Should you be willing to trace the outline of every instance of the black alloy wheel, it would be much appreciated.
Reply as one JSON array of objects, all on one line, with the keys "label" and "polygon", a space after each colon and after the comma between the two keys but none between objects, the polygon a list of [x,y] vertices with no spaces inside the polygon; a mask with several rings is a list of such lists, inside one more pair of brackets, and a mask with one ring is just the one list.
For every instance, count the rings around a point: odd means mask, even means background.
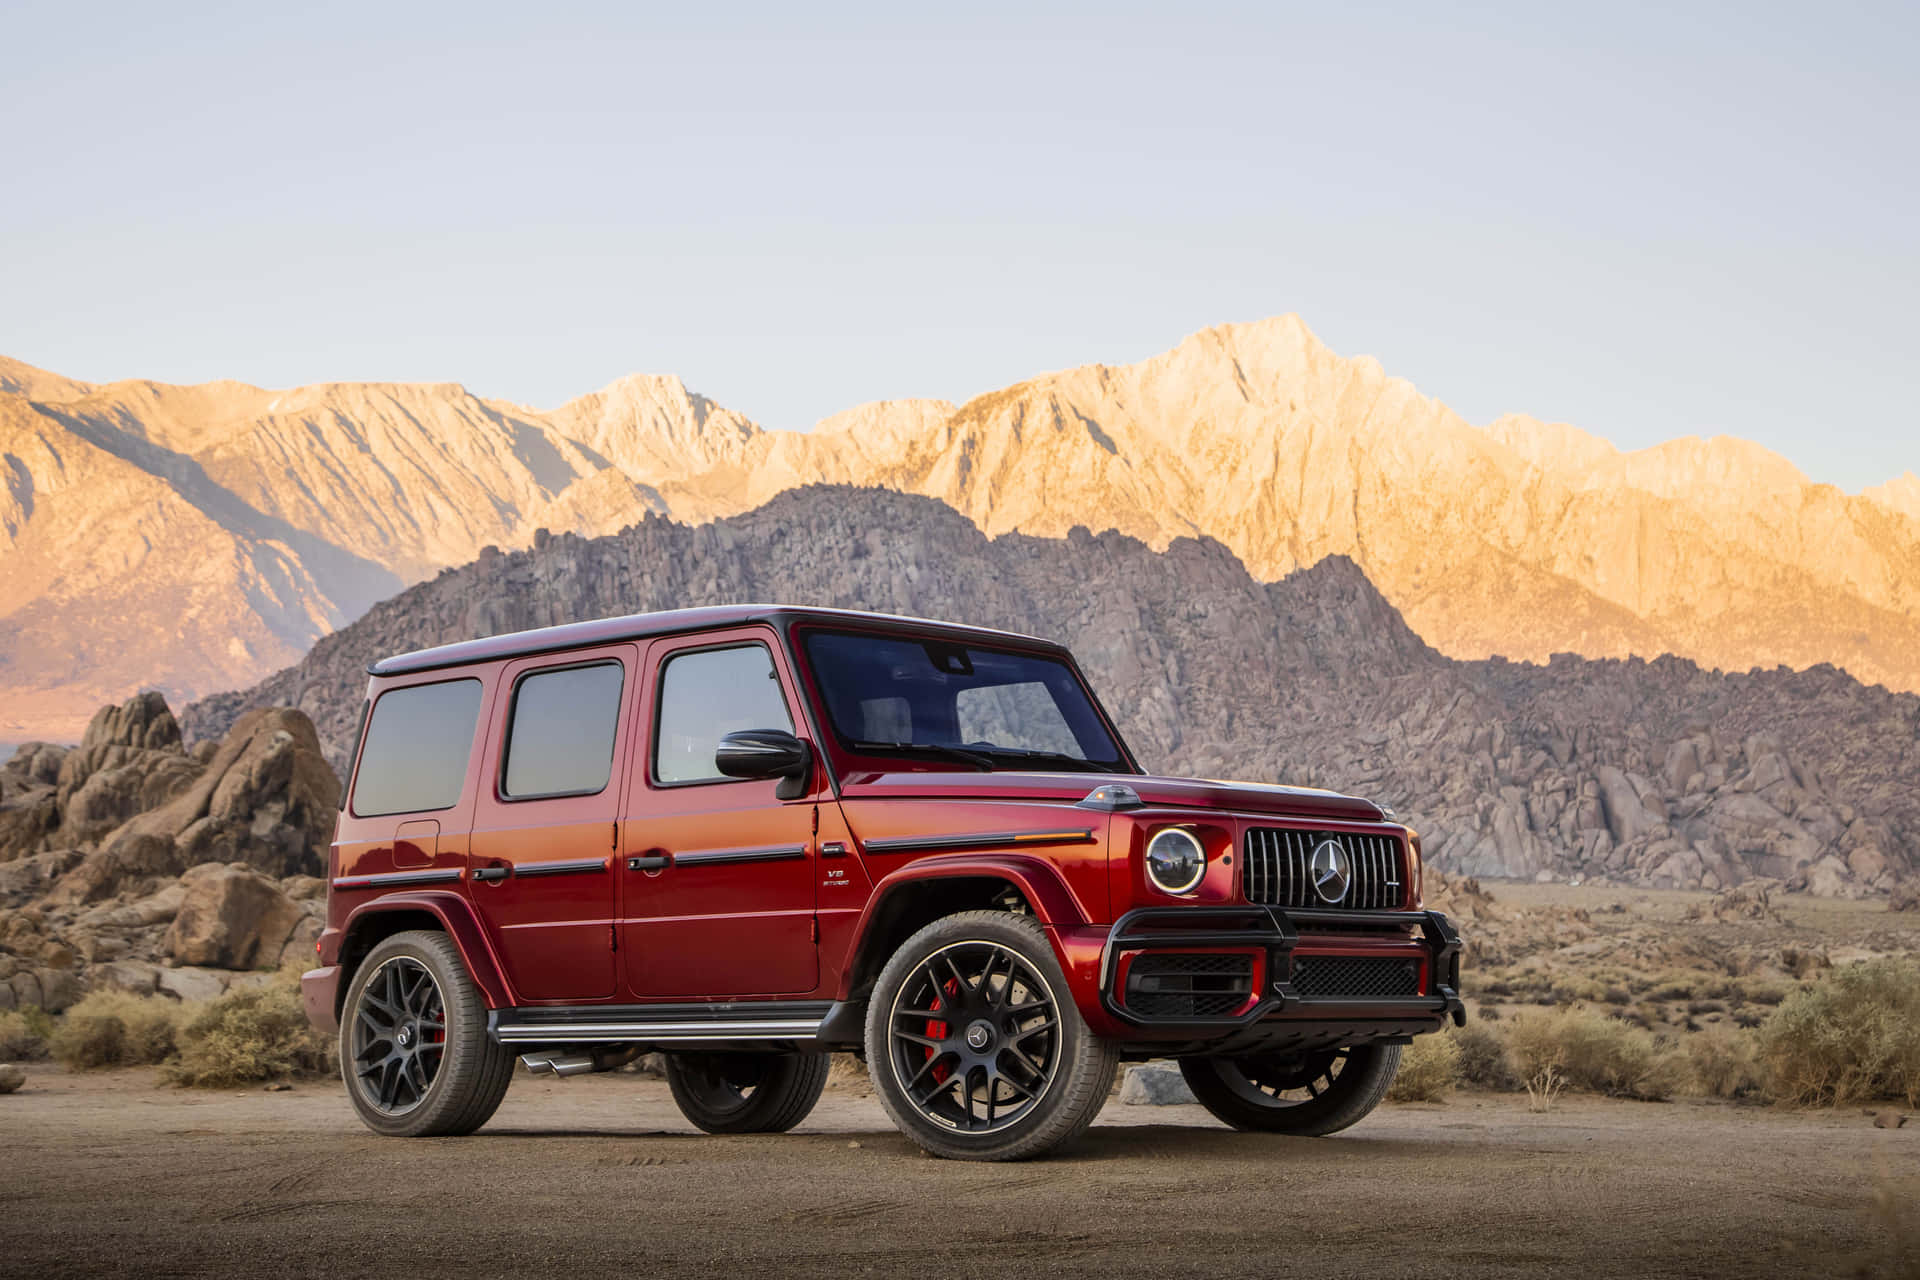
[{"label": "black alloy wheel", "polygon": [[948,1158],[1003,1161],[1038,1156],[1077,1137],[1097,1114],[1109,1093],[1118,1061],[1114,1049],[1094,1035],[1073,1003],[1066,978],[1044,930],[1030,915],[979,909],[936,920],[905,941],[881,970],[867,1008],[866,1050],[876,1094],[900,1130],[929,1153]]},{"label": "black alloy wheel", "polygon": [[1356,1124],[1378,1105],[1396,1073],[1401,1055],[1399,1045],[1368,1044],[1349,1047],[1236,1057],[1193,1057],[1180,1059],[1181,1072],[1198,1100],[1220,1120],[1240,1129],[1310,1136],[1324,1136]]},{"label": "black alloy wheel", "polygon": [[353,1049],[349,1064],[376,1109],[388,1116],[401,1116],[417,1107],[425,1098],[444,1058],[446,1043],[445,1002],[436,980],[421,960],[399,954],[382,962],[370,977],[355,1008],[352,1033]]},{"label": "black alloy wheel", "polygon": [[1057,1070],[1060,1055],[1059,1002],[1044,980],[1011,949],[989,941],[952,943],[924,961],[900,991],[891,1011],[890,1053],[895,1071],[910,1102],[928,1119],[964,1134],[987,1134],[1015,1125],[1046,1092]]},{"label": "black alloy wheel", "polygon": [[674,1098],[685,1118],[706,1132],[720,1134],[784,1132],[794,1127],[810,1113],[823,1092],[831,1061],[826,1053],[672,1053],[665,1056],[666,1075]]},{"label": "black alloy wheel", "polygon": [[378,943],[354,972],[343,1002],[339,1041],[342,1071],[350,1101],[366,1127],[391,1137],[468,1134],[491,1118],[510,1084],[515,1056],[488,1034],[486,1003],[465,968],[459,949],[445,933],[416,929],[396,934]]}]

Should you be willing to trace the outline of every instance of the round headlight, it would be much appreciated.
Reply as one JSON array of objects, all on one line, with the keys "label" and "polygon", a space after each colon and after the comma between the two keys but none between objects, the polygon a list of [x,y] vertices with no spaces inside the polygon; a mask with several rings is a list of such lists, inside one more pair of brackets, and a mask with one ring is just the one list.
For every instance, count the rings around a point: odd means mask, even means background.
[{"label": "round headlight", "polygon": [[1146,870],[1154,885],[1170,894],[1184,894],[1199,884],[1206,868],[1206,856],[1198,840],[1188,831],[1178,828],[1166,828],[1152,837],[1146,849]]}]

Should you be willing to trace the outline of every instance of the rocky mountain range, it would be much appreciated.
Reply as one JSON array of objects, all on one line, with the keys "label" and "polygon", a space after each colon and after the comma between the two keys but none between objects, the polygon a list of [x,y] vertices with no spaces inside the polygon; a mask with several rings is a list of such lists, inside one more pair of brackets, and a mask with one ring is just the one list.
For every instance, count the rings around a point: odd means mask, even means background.
[{"label": "rocky mountain range", "polygon": [[1546,664],[1453,660],[1425,643],[1354,561],[1336,556],[1267,584],[1215,540],[1176,538],[1162,552],[1119,532],[989,536],[944,503],[882,490],[831,485],[786,492],[755,511],[693,527],[653,515],[613,536],[541,535],[527,552],[490,552],[382,603],[249,692],[207,698],[182,713],[189,736],[214,740],[263,707],[294,707],[312,720],[327,759],[345,768],[371,660],[422,646],[587,618],[692,605],[783,599],[952,619],[1055,637],[1071,646],[1147,768],[1175,773],[1332,786],[1383,800],[1422,831],[1435,866],[1472,875],[1602,879],[1651,885],[1720,888],[1765,875],[1826,896],[1875,894],[1914,874],[1920,845],[1920,697],[1863,684],[1833,666],[1721,675],[1679,658],[1590,660],[1562,654]]},{"label": "rocky mountain range", "polygon": [[1832,663],[1869,682],[1920,690],[1920,480],[1910,474],[1857,497],[1811,482],[1782,458],[1735,439],[1682,440],[1630,454],[1570,427],[1513,416],[1476,428],[1367,359],[1335,356],[1295,317],[1210,329],[1141,364],[1051,373],[967,402],[897,401],[860,406],[803,432],[768,431],[667,377],[630,377],[548,412],[480,397],[455,384],[326,384],[276,392],[239,384],[83,383],[0,358],[0,739],[75,738],[94,706],[154,684],[179,700],[249,683],[300,658],[310,644],[400,588],[496,548],[528,547],[541,531],[601,536],[654,512],[692,524],[754,509],[779,493],[814,483],[850,483],[939,498],[985,532],[1062,536],[1075,525],[1120,531],[1159,549],[1184,536],[1216,538],[1263,582],[1341,555],[1355,562],[1422,637],[1455,658],[1682,655],[1725,670]]}]

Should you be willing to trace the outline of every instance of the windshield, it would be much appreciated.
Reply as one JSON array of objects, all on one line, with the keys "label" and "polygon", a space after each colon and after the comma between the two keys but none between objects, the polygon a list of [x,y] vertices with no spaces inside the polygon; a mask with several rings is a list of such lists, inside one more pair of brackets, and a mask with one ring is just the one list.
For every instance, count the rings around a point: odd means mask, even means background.
[{"label": "windshield", "polygon": [[835,733],[845,748],[859,752],[944,762],[975,769],[1130,771],[1122,752],[1068,663],[1045,656],[942,641],[813,630],[805,635],[804,647]]}]

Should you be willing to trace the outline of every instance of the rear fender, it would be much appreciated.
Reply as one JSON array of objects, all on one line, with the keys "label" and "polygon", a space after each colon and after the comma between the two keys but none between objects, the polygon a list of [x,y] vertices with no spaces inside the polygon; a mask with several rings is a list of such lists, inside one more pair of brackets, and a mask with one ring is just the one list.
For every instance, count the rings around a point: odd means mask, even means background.
[{"label": "rear fender", "polygon": [[[469,973],[490,1010],[512,1006],[514,1001],[498,958],[469,901],[455,892],[429,890],[389,894],[366,902],[352,909],[342,928],[342,948],[355,937],[357,927],[364,928],[374,916],[399,911],[425,912],[432,915],[459,949]],[[343,992],[350,978],[340,984]]]}]

